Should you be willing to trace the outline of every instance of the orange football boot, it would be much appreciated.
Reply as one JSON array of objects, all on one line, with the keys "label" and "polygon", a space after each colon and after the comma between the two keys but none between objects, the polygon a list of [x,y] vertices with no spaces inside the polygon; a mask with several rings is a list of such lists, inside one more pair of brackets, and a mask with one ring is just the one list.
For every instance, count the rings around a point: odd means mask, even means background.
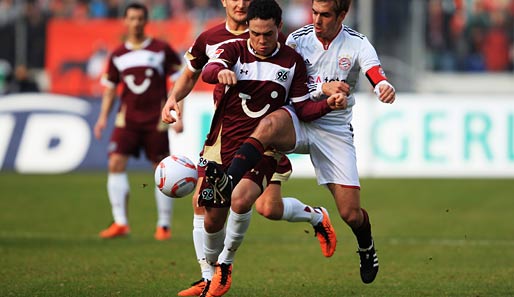
[{"label": "orange football boot", "polygon": [[156,229],[154,236],[155,239],[161,241],[167,240],[171,238],[171,232],[167,226],[158,226]]},{"label": "orange football boot", "polygon": [[211,282],[210,287],[207,294],[207,297],[218,297],[222,296],[228,292],[231,286],[232,279],[231,275],[232,271],[232,264],[221,263],[215,266],[215,273]]},{"label": "orange football boot", "polygon": [[181,291],[176,295],[181,296],[200,296],[208,284],[209,281],[203,278],[191,284],[191,287],[187,289]]},{"label": "orange football boot", "polygon": [[118,237],[127,236],[130,232],[130,227],[127,225],[120,225],[116,223],[112,223],[107,229],[103,230],[99,233],[99,236],[104,239],[109,239]]},{"label": "orange football boot", "polygon": [[335,231],[330,221],[328,213],[326,209],[322,207],[314,207],[322,212],[323,218],[321,222],[314,226],[314,230],[321,247],[322,252],[325,257],[330,257],[334,254],[336,247],[337,243],[337,239]]}]

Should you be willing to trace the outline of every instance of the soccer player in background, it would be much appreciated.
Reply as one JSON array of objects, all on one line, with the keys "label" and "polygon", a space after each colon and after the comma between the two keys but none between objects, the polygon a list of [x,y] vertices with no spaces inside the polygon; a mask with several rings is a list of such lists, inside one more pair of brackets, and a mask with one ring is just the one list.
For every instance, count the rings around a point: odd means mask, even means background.
[{"label": "soccer player in background", "polygon": [[[279,43],[278,38],[282,23],[280,6],[273,0],[253,0],[249,5],[247,18],[249,27],[249,39],[224,44],[219,47],[215,55],[204,68],[202,75],[204,81],[214,84],[219,83],[225,86],[222,96],[218,99],[209,134],[204,147],[203,158],[220,163],[220,167],[228,167],[236,151],[252,132],[263,117],[291,101],[297,110],[299,118],[305,121],[310,121],[330,112],[338,106],[345,108],[346,94],[340,93],[316,102],[310,100],[306,83],[307,79],[305,65],[301,57],[291,48]],[[205,254],[207,262],[212,265],[216,263],[215,272],[206,296],[222,296],[229,290],[231,282],[232,263],[236,251],[242,242],[250,220],[252,206],[267,187],[282,154],[268,149],[265,155],[250,171],[246,172],[240,186],[234,194],[240,198],[232,202],[244,203],[247,210],[243,213],[230,212],[226,232],[224,228],[230,205],[230,199],[224,199],[204,181],[199,198],[199,204],[205,206],[206,213],[204,225],[205,233]],[[248,223],[238,228],[232,228],[240,220]],[[313,208],[325,215],[324,208]],[[206,180],[211,174],[206,170]],[[219,249],[221,245],[222,250],[221,255]]]},{"label": "soccer player in background", "polygon": [[[249,38],[248,24],[246,20],[248,7],[251,0],[221,0],[226,12],[226,21],[200,34],[193,45],[185,55],[187,66],[175,83],[161,114],[163,122],[170,124],[175,121],[176,117],[170,114],[170,110],[175,110],[178,118],[181,118],[182,111],[178,105],[190,93],[199,77],[203,68],[210,58],[214,56],[218,47],[223,44],[240,40],[245,40]],[[307,205],[295,198],[290,197],[282,198],[281,189],[281,183],[289,178],[292,170],[288,158],[284,156],[280,161],[276,171],[271,180],[269,185],[256,203],[256,210],[262,215],[271,220],[285,220],[291,222],[309,222],[313,227],[325,257],[330,257],[334,253],[337,241],[335,233],[328,217],[328,213],[324,210]],[[204,167],[207,161],[201,156],[198,166],[199,172],[199,180],[192,201],[194,213],[193,218],[193,241],[197,259],[201,269],[202,277],[188,288],[179,292],[177,296],[197,296],[208,290],[207,284],[213,275],[212,266],[206,263],[204,249],[204,225],[205,211],[203,206],[198,205],[198,197],[203,183]],[[223,245],[224,229],[209,237],[217,239],[218,247],[216,248],[219,254]],[[225,85],[217,84],[213,96],[215,106],[225,89]],[[285,38],[281,33],[278,39],[284,42]]]},{"label": "soccer player in background", "polygon": [[[249,220],[249,203],[239,196],[244,179],[239,183],[242,177],[263,158],[263,152],[270,146],[280,151],[288,153],[310,153],[319,184],[326,185],[333,196],[340,215],[356,236],[360,258],[360,273],[363,283],[371,283],[377,275],[379,266],[371,231],[370,219],[366,210],[361,208],[359,179],[356,162],[356,154],[353,142],[352,107],[355,103],[354,91],[360,70],[364,73],[372,85],[379,100],[385,103],[393,103],[395,99],[395,89],[387,80],[375,50],[366,37],[342,24],[350,6],[352,0],[312,0],[313,24],[304,26],[289,35],[286,44],[295,49],[303,58],[306,64],[309,80],[308,85],[312,100],[317,102],[337,93],[348,93],[347,108],[329,113],[324,116],[309,123],[302,122],[298,118],[298,111],[291,107],[279,109],[262,120],[257,128],[236,153],[225,175],[222,167],[211,161],[206,167],[206,179],[212,182],[213,187],[227,199],[232,198],[231,214],[236,214],[237,220],[228,220],[227,229],[246,230]],[[225,242],[226,247],[231,245]]]},{"label": "soccer player in background", "polygon": [[[157,39],[151,38],[145,35],[145,29],[148,19],[148,10],[143,4],[134,3],[127,6],[124,13],[124,24],[127,29],[127,40],[113,51],[109,59],[106,72],[102,78],[102,83],[105,87],[101,108],[94,130],[95,138],[100,139],[104,130],[107,126],[108,116],[114,105],[118,84],[122,84],[121,101],[108,149],[108,173],[107,188],[114,221],[108,228],[100,232],[99,237],[104,238],[113,238],[129,234],[130,230],[127,212],[127,207],[129,195],[129,184],[126,169],[130,156],[139,157],[140,150],[144,149],[146,158],[151,161],[154,167],[165,157],[169,155],[168,127],[160,121],[160,111],[166,100],[168,79],[181,68],[180,58],[167,43]],[[154,237],[158,240],[165,240],[171,237],[170,225],[173,205],[173,200],[163,194],[155,187],[154,192],[157,205],[158,217],[157,225]]]}]

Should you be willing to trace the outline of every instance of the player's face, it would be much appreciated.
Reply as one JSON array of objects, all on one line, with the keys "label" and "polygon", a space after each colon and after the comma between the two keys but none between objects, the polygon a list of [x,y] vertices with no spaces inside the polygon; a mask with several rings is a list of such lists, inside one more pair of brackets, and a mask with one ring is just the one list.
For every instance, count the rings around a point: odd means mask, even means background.
[{"label": "player's face", "polygon": [[346,14],[346,12],[341,13],[340,15],[336,15],[335,10],[335,2],[333,1],[323,2],[313,1],[312,9],[313,17],[313,22],[316,36],[323,40],[332,40],[340,30],[343,21]]},{"label": "player's face", "polygon": [[249,4],[250,4],[251,0],[222,0],[222,3],[226,10],[227,18],[236,23],[241,24],[246,22],[246,18]]},{"label": "player's face", "polygon": [[273,19],[264,20],[260,19],[253,19],[249,21],[249,36],[250,44],[253,49],[258,55],[264,56],[268,56],[277,48],[278,33],[282,24],[277,27]]},{"label": "player's face", "polygon": [[144,36],[144,28],[147,22],[147,21],[145,17],[144,11],[140,9],[128,9],[124,20],[126,26],[127,26],[129,38],[130,37],[140,38]]}]

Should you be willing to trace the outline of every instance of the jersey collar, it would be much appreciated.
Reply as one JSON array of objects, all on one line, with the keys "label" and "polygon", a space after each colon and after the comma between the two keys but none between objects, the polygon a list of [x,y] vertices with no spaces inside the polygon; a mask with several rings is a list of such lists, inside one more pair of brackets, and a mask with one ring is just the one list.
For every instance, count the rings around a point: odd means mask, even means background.
[{"label": "jersey collar", "polygon": [[152,39],[153,38],[147,38],[142,42],[137,44],[133,43],[132,43],[128,41],[125,42],[125,47],[130,50],[136,50],[140,49],[145,48],[151,43]]},{"label": "jersey collar", "polygon": [[341,35],[342,35],[341,32],[342,32],[344,28],[344,24],[342,24],[337,33],[332,40],[330,40],[325,46],[325,44],[321,39],[317,38],[320,43],[322,46],[324,50],[328,50],[328,47],[329,49],[331,43]]},{"label": "jersey collar", "polygon": [[235,35],[240,35],[248,32],[250,30],[247,28],[244,30],[233,30],[229,28],[228,23],[229,22],[225,22],[225,27],[227,31]]}]

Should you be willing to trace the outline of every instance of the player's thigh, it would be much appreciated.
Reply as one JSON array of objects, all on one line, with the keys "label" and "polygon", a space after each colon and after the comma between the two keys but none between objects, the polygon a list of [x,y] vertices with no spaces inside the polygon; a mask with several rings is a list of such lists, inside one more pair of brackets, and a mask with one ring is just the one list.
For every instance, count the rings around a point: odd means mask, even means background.
[{"label": "player's thigh", "polygon": [[360,183],[358,174],[355,149],[353,142],[351,131],[331,131],[312,125],[306,125],[306,129],[309,141],[309,148],[310,156],[317,178],[319,184],[327,184],[332,183],[354,187],[360,187]]},{"label": "player's thigh", "polygon": [[288,112],[283,109],[278,109],[261,120],[258,126],[252,135],[254,137],[258,139],[266,146],[271,146],[280,151],[288,151],[294,148],[295,142],[295,132],[292,120]]},{"label": "player's thigh", "polygon": [[169,148],[169,140],[167,131],[151,131],[144,134],[143,145],[147,159],[153,162],[157,162],[170,155]]},{"label": "player's thigh", "polygon": [[361,221],[361,215],[360,188],[354,187],[345,186],[338,184],[329,184],[327,185],[333,196],[340,215],[343,220],[351,225],[356,224]]}]

